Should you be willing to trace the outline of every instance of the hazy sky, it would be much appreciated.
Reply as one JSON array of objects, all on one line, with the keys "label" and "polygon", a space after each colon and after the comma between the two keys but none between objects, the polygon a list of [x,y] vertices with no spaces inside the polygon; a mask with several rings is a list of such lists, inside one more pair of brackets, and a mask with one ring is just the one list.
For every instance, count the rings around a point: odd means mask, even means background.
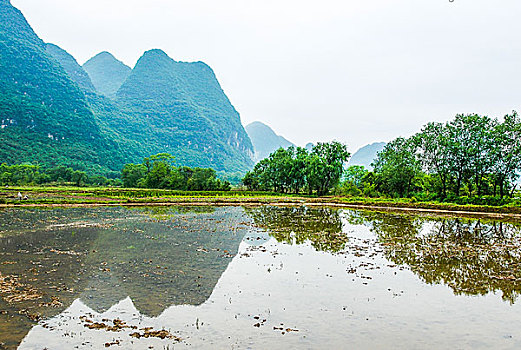
[{"label": "hazy sky", "polygon": [[316,0],[184,0],[11,0],[20,9],[43,40],[57,44],[71,53],[82,63],[105,49],[132,67],[146,49],[161,48],[177,61],[205,61],[213,68],[225,91],[240,113],[244,124],[257,120],[267,123],[277,132],[297,144],[335,139],[347,143],[352,151],[367,143],[411,135],[428,121],[445,121],[460,113],[478,113],[501,116],[515,109],[521,112],[521,0]]}]

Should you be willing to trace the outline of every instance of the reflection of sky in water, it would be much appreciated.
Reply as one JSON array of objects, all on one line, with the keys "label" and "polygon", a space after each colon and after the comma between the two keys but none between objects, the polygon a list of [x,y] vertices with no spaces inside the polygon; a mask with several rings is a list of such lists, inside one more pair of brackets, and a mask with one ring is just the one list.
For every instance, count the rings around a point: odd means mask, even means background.
[{"label": "reflection of sky in water", "polygon": [[[241,347],[266,348],[447,348],[515,348],[521,345],[516,326],[521,320],[519,305],[503,301],[501,290],[478,297],[464,296],[477,293],[454,293],[458,289],[448,279],[426,284],[422,274],[439,270],[439,265],[425,266],[429,256],[423,237],[429,237],[441,222],[406,216],[323,209],[299,211],[294,209],[263,207],[259,208],[223,208],[197,215],[184,213],[154,221],[148,212],[145,230],[156,234],[160,245],[175,252],[174,243],[191,244],[184,266],[193,267],[195,280],[199,266],[219,270],[215,284],[209,289],[198,289],[191,283],[165,282],[161,274],[150,283],[159,285],[166,283],[164,291],[170,295],[209,293],[201,299],[193,298],[193,304],[171,302],[157,312],[144,312],[147,308],[124,295],[126,291],[112,295],[120,297],[109,307],[93,307],[96,303],[82,295],[69,303],[55,316],[31,329],[21,345],[21,349],[47,348],[99,348],[109,341],[120,340],[123,348],[142,348],[150,344],[158,348],[175,343],[170,340],[130,338],[130,328],[117,333],[87,329],[79,317],[88,314],[93,321],[121,319],[140,328],[167,329],[184,340],[176,346],[223,348]],[[232,227],[238,227],[231,236],[207,237],[212,227],[221,225],[223,232]],[[109,247],[112,253],[119,244],[108,245],[113,237],[109,235],[103,239],[97,238],[98,247]],[[508,264],[515,263],[499,253],[488,257]],[[450,221],[446,229],[476,224],[463,220],[459,226]],[[170,297],[155,295],[153,303],[167,303]],[[114,285],[122,282],[122,278],[115,267],[108,274],[117,277]],[[159,238],[167,231],[178,232],[174,237]],[[132,242],[136,247],[151,249],[155,246],[144,246],[137,240]],[[331,242],[322,242],[318,231],[325,233]],[[444,237],[456,242],[455,234],[447,231]],[[474,270],[476,266],[460,265],[453,268]],[[140,256],[136,249],[130,249],[129,257]],[[508,238],[517,229],[507,226]],[[273,227],[275,232],[271,238],[265,231]],[[148,270],[140,263],[132,268]],[[410,238],[395,242],[402,234]],[[450,258],[446,263],[450,272],[452,267]],[[90,281],[99,281],[94,277],[102,272],[90,276]],[[479,260],[469,260],[466,264],[479,263]],[[190,235],[183,236],[180,231],[190,231]],[[220,243],[221,251],[212,252]],[[225,249],[231,257],[223,257]],[[181,254],[171,261],[184,258]],[[508,239],[508,245],[518,242]],[[306,227],[295,227],[295,222]],[[99,266],[97,261],[88,266]],[[141,291],[129,289],[135,294]]]}]

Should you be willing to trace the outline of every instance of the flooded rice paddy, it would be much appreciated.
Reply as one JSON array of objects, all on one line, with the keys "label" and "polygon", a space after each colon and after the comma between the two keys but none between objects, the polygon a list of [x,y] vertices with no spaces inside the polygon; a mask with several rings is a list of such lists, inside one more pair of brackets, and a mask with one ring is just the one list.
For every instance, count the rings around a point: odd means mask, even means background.
[{"label": "flooded rice paddy", "polygon": [[326,208],[260,206],[256,207],[192,207],[25,209],[7,209],[0,212],[0,349],[82,349],[86,348],[155,349],[199,348],[228,349],[260,348],[287,349],[373,349],[480,348],[511,349],[521,348],[521,312],[519,296],[521,289],[521,227],[514,223],[455,218],[442,218]]}]

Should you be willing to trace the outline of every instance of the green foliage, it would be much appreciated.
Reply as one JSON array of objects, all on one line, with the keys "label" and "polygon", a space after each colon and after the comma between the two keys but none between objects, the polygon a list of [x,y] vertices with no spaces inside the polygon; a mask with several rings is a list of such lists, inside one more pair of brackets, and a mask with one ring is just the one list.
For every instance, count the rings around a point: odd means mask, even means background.
[{"label": "green foliage", "polygon": [[86,172],[71,169],[62,165],[47,169],[41,169],[40,166],[26,164],[18,165],[14,165],[0,164],[0,186],[7,186],[33,185],[46,184],[63,184],[68,183],[77,186],[91,185],[95,186],[118,185],[118,180],[108,179],[99,175],[95,175],[89,176]]},{"label": "green foliage", "polygon": [[315,190],[319,196],[327,193],[338,184],[342,176],[344,168],[344,165],[348,160],[350,156],[346,146],[338,142],[333,142],[329,143],[319,143],[315,146],[313,148],[310,155],[310,164],[306,167],[307,171],[306,176],[308,181],[309,191]]},{"label": "green foliage", "polygon": [[[100,79],[105,81],[108,95],[115,98],[117,90],[121,90],[115,101],[95,93],[88,75],[71,55],[55,45],[45,44],[34,32],[20,12],[7,1],[0,1],[0,163],[15,164],[38,164],[45,169],[62,165],[87,173],[107,176],[114,171],[118,171],[127,163],[136,163],[148,155],[167,151],[175,155],[179,165],[211,167],[221,172],[244,173],[254,165],[251,159],[253,152],[251,143],[240,121],[240,117],[222,90],[212,70],[206,64],[175,62],[157,49],[145,54],[129,77],[130,70],[106,52],[84,66],[96,78],[93,85],[100,86]],[[101,71],[105,71],[103,78],[95,75]]]},{"label": "green foliage", "polygon": [[114,144],[102,134],[80,88],[67,74],[62,66],[46,52],[46,46],[33,31],[21,13],[7,1],[1,1],[0,7],[0,162],[11,164],[31,163],[49,167],[65,164],[79,170],[92,172],[105,173],[116,169],[113,154]]},{"label": "green foliage", "polygon": [[260,161],[243,179],[243,185],[252,190],[260,190],[273,191],[281,193],[298,193],[304,189],[310,194],[315,193],[320,196],[328,193],[339,183],[343,172],[343,166],[349,157],[346,146],[337,142],[319,143],[309,152],[303,148],[288,147],[288,149],[280,148],[267,158]]},{"label": "green foliage", "polygon": [[376,182],[380,191],[400,197],[405,197],[409,195],[415,186],[414,180],[418,177],[421,172],[420,162],[415,159],[414,146],[411,140],[407,140],[402,138],[398,138],[385,146],[382,152],[378,153],[377,158],[374,163],[374,171],[377,175]]},{"label": "green foliage", "polygon": [[42,174],[40,174],[38,166],[30,165],[17,165],[9,166],[5,164],[0,164],[0,185],[4,186],[7,185],[21,185],[35,183],[39,183],[42,178]]},{"label": "green foliage", "polygon": [[121,135],[132,133],[132,139],[138,141],[137,150],[142,158],[149,154],[167,151],[175,156],[178,164],[193,167],[211,167],[220,172],[244,172],[252,167],[253,146],[240,121],[240,117],[221,88],[211,68],[202,62],[188,63],[174,61],[160,50],[150,50],[141,57],[130,75],[117,93],[115,103],[125,116],[122,122],[114,118],[108,118],[107,127]]},{"label": "green foliage", "polygon": [[[521,120],[516,111],[500,120],[478,115],[458,115],[451,121],[444,124],[438,123],[428,123],[420,132],[408,139],[398,138],[386,146],[376,159],[374,172],[364,176],[364,186],[372,186],[379,195],[395,197],[413,197],[417,200],[427,201],[436,200],[460,204],[487,205],[503,205],[511,202],[516,190],[516,182],[521,171]],[[348,185],[342,184],[343,194],[349,194]]]},{"label": "green foliage", "polygon": [[366,192],[367,192],[365,178],[369,173],[364,166],[351,166],[346,169],[344,173],[344,179],[340,185],[335,189],[335,194],[355,196],[360,196]]},{"label": "green foliage", "polygon": [[142,179],[146,176],[147,171],[147,167],[142,164],[134,164],[130,163],[125,165],[122,170],[121,177],[123,182],[123,186],[127,188],[135,188],[140,187],[145,184],[141,184],[140,181]]},{"label": "green foliage", "polygon": [[162,153],[145,158],[142,164],[126,164],[123,168],[121,176],[124,187],[135,188],[143,188],[166,189],[188,191],[228,191],[232,188],[229,182],[218,179],[215,170],[208,168],[192,168],[184,166],[178,167],[174,167],[174,157],[166,153]]}]

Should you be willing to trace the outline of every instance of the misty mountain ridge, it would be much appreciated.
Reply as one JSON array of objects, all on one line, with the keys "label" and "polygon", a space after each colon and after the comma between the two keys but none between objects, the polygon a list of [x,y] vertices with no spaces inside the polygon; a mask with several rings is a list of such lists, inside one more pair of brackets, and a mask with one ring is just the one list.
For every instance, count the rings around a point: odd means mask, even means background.
[{"label": "misty mountain ridge", "polygon": [[378,152],[381,152],[384,148],[386,144],[385,142],[377,142],[365,146],[361,148],[351,156],[348,166],[363,166],[367,169],[372,171],[374,169],[371,165],[377,157]]},{"label": "misty mountain ridge", "polygon": [[210,67],[201,62],[187,63],[174,61],[161,50],[148,50],[132,70],[106,52],[96,55],[81,67],[71,54],[56,45],[44,43],[34,32],[20,11],[5,0],[0,0],[0,137],[0,162],[9,164],[32,163],[47,167],[62,165],[97,173],[119,172],[124,163],[137,162],[152,154],[168,152],[175,156],[178,165],[210,167],[223,172],[244,172],[252,167],[253,146],[240,121],[240,116],[225,94]]},{"label": "misty mountain ridge", "polygon": [[83,65],[83,69],[87,72],[98,92],[108,97],[113,98],[130,73],[132,69],[117,59],[109,52],[103,51],[90,59]]},{"label": "misty mountain ridge", "polygon": [[295,145],[283,137],[277,134],[267,125],[261,122],[257,121],[249,124],[245,128],[253,144],[255,152],[254,159],[256,163],[263,159],[268,157],[273,152],[280,148],[288,148]]},{"label": "misty mountain ridge", "polygon": [[75,82],[82,88],[87,91],[92,92],[96,90],[89,76],[85,70],[78,64],[75,58],[66,51],[54,44],[46,43],[46,52],[59,62],[65,70],[69,77]]}]

